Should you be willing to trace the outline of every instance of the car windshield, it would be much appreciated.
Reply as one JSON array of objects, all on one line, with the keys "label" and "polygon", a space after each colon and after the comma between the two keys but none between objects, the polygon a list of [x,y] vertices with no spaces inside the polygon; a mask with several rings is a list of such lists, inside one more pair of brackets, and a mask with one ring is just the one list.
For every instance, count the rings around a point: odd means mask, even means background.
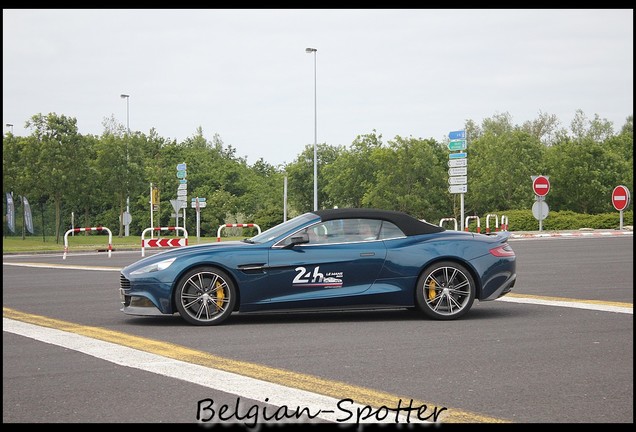
[{"label": "car windshield", "polygon": [[247,240],[251,243],[262,243],[270,241],[291,230],[294,230],[304,224],[318,217],[317,215],[310,213],[305,213],[273,227]]}]

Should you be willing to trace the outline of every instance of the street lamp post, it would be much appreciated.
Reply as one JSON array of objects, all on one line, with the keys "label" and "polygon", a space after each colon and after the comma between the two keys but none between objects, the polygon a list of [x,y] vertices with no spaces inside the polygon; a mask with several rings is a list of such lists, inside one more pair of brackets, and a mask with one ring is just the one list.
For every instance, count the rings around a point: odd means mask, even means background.
[{"label": "street lamp post", "polygon": [[125,219],[130,218],[129,205],[128,182],[128,141],[130,133],[129,122],[129,99],[130,95],[126,94],[122,94],[119,96],[123,99],[126,99],[126,123],[127,127],[126,146],[126,180],[127,190],[126,207],[126,211],[125,215],[122,215],[122,222],[124,223],[125,231],[125,236],[128,237],[129,235],[129,229],[130,221]]},{"label": "street lamp post", "polygon": [[9,123],[8,124],[7,122],[6,127],[10,128],[12,136],[13,134],[13,124]]},{"label": "street lamp post", "polygon": [[317,49],[313,48],[306,48],[305,53],[314,53],[314,148],[313,146],[314,154],[313,166],[314,172],[313,174],[314,178],[314,211],[318,209],[318,203],[317,180],[317,119],[316,90],[317,86],[316,71],[316,65]]},{"label": "street lamp post", "polygon": [[126,121],[127,127],[127,132],[130,133],[129,122],[129,99],[130,95],[126,94],[122,94],[119,96],[123,99],[126,99],[126,103],[127,119],[127,123]]}]

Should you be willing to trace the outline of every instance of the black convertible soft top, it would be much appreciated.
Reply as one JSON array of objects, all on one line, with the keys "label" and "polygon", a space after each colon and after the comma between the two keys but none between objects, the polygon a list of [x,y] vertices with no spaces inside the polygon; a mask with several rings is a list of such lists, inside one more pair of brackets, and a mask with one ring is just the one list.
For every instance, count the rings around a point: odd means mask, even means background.
[{"label": "black convertible soft top", "polygon": [[366,208],[337,208],[333,209],[323,209],[312,212],[319,216],[322,221],[341,219],[364,218],[385,220],[393,223],[398,227],[408,236],[424,234],[428,234],[445,231],[443,227],[431,224],[420,220],[403,212],[387,210]]}]

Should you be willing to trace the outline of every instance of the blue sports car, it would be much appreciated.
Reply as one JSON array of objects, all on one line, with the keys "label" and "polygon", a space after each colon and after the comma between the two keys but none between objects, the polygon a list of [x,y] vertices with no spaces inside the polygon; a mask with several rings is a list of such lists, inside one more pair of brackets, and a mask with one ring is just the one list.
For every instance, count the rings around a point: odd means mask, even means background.
[{"label": "blue sports car", "polygon": [[177,248],[144,258],[120,270],[120,292],[123,313],[131,315],[171,315],[177,313],[190,324],[204,326],[222,324],[235,312],[242,313],[272,311],[395,308],[417,309],[430,319],[449,320],[462,317],[469,311],[475,299],[482,301],[494,300],[510,292],[516,282],[516,256],[508,242],[509,232],[483,234],[448,230],[397,211],[349,208],[319,210],[300,215],[250,238]]}]

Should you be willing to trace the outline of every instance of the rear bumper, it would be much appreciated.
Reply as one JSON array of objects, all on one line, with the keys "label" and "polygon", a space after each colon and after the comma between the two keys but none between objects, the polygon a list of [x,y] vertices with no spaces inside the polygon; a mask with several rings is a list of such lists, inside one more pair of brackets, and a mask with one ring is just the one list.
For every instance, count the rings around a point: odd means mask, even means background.
[{"label": "rear bumper", "polygon": [[507,281],[496,290],[491,293],[488,297],[482,298],[481,297],[480,301],[488,301],[495,300],[511,292],[515,284],[516,280],[516,274],[513,274]]}]

